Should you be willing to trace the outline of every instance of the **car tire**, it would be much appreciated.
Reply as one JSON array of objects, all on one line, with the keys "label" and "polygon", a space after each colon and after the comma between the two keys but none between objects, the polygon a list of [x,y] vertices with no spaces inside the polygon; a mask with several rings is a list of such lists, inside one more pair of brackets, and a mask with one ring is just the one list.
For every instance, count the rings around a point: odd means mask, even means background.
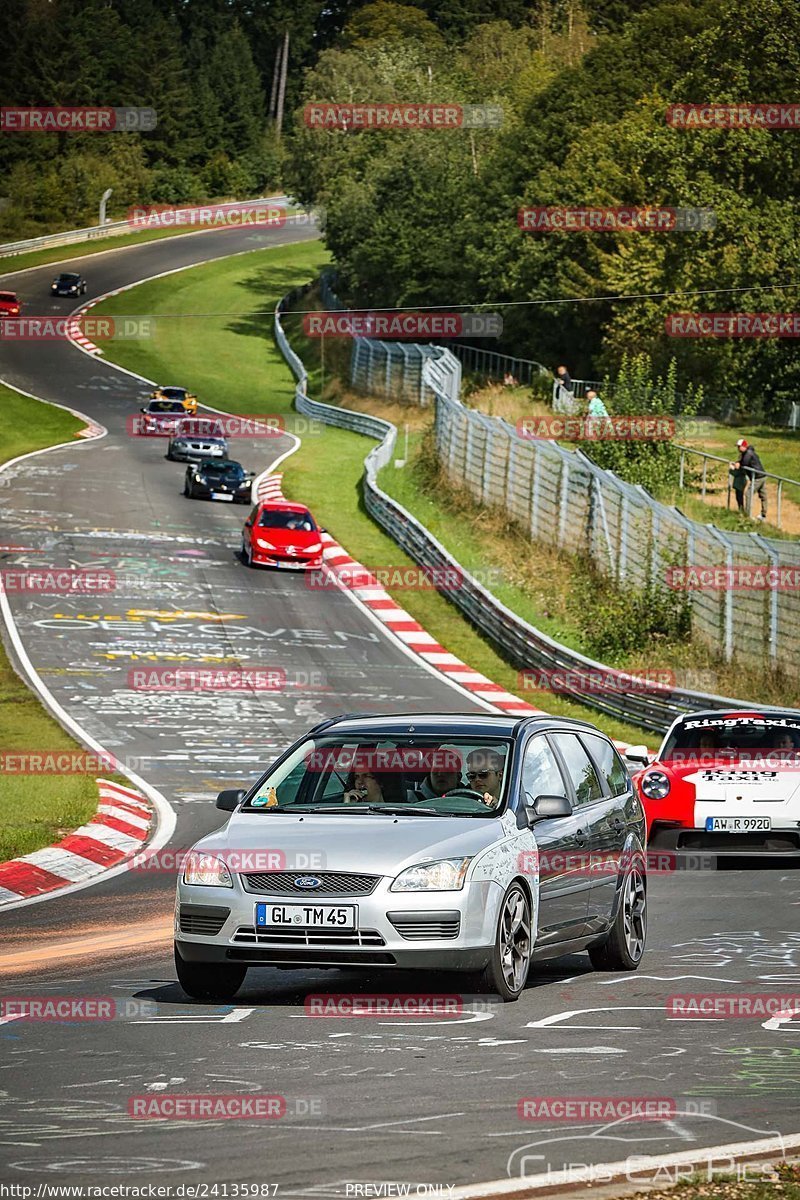
[{"label": "car tire", "polygon": [[647,926],[647,912],[646,883],[643,864],[638,860],[628,868],[621,886],[622,891],[617,914],[609,934],[602,942],[589,947],[588,953],[593,967],[598,970],[611,971],[632,971],[638,968],[645,949]]},{"label": "car tire", "polygon": [[184,483],[183,493],[185,497],[189,498],[193,498],[193,488],[187,479]]},{"label": "car tire", "polygon": [[529,973],[532,953],[531,906],[527,892],[521,883],[513,882],[508,889],[501,904],[495,940],[490,960],[484,969],[480,981],[481,991],[499,995],[506,1002],[516,1001],[523,992]]},{"label": "car tire", "polygon": [[253,568],[252,549],[246,546],[244,539],[242,539],[241,548],[241,555],[245,565],[249,568]]},{"label": "car tire", "polygon": [[176,945],[174,951],[175,966],[179,984],[190,997],[197,1000],[220,1001],[232,999],[244,982],[248,968],[237,964],[190,962],[183,960]]}]

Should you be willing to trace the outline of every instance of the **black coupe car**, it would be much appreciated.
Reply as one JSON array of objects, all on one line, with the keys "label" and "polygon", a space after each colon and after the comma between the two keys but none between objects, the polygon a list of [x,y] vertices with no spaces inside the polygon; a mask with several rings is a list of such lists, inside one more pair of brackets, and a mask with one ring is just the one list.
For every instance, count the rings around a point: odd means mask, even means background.
[{"label": "black coupe car", "polygon": [[184,488],[184,495],[190,498],[198,498],[250,504],[253,473],[245,471],[240,463],[229,460],[212,459],[189,465],[186,472]]},{"label": "black coupe car", "polygon": [[87,281],[78,273],[73,273],[61,273],[54,278],[50,290],[52,295],[57,296],[76,296],[80,294],[85,294],[87,289]]}]

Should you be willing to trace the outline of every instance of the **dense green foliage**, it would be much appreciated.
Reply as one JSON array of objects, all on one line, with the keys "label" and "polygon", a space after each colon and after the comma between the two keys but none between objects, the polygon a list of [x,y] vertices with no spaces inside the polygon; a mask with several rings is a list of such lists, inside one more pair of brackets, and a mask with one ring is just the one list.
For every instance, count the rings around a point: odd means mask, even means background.
[{"label": "dense green foliage", "polygon": [[[325,206],[327,242],[339,267],[340,291],[359,306],[484,304],[502,311],[505,327],[501,350],[570,367],[574,377],[615,376],[624,357],[647,353],[659,375],[676,359],[679,390],[691,379],[705,388],[707,403],[736,402],[740,414],[780,418],[800,385],[800,364],[791,339],[684,339],[667,336],[665,319],[669,313],[691,311],[795,311],[799,296],[800,227],[795,198],[800,180],[800,141],[795,130],[671,128],[664,117],[668,104],[689,101],[795,101],[800,79],[800,0],[663,0],[622,6],[611,0],[529,14],[525,22],[513,3],[492,5],[485,24],[466,19],[457,36],[451,20],[415,29],[407,20],[392,35],[392,5],[383,0],[353,20],[353,33],[322,53],[306,80],[303,100],[419,100],[501,104],[505,114],[501,130],[404,131],[316,131],[294,124],[291,182],[298,195]],[[712,208],[717,228],[693,232],[522,232],[516,214],[524,206],[655,206]],[[433,4],[424,6],[434,24]]]}]

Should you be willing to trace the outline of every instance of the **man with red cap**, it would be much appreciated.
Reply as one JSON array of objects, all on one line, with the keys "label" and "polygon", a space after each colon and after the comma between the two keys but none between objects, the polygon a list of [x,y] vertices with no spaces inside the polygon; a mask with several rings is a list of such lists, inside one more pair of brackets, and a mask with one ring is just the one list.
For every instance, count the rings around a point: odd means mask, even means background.
[{"label": "man with red cap", "polygon": [[[738,463],[730,462],[731,471],[740,473],[750,480],[752,491],[759,496],[761,509],[759,520],[765,520],[767,513],[766,486],[765,469],[754,447],[748,443],[746,439],[741,438],[736,442],[739,453]],[[744,489],[735,488],[739,511],[744,511]]]}]

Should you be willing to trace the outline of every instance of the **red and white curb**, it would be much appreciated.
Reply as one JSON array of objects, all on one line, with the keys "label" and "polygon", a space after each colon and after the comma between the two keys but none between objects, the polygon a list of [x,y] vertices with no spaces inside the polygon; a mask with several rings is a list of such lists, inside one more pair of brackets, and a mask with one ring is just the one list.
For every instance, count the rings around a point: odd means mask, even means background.
[{"label": "red and white curb", "polygon": [[277,502],[286,500],[282,492],[282,474],[271,474],[264,477],[259,476],[255,481],[254,488],[254,502]]},{"label": "red and white curb", "polygon": [[[523,716],[543,711],[515,696],[470,667],[440,644],[405,610],[391,597],[374,576],[327,533],[322,533],[324,563],[340,585],[350,591],[403,646],[448,680],[504,713]],[[259,480],[258,499],[286,500],[282,492],[282,475],[274,474]]]},{"label": "red and white curb", "polygon": [[88,353],[93,354],[99,354],[103,352],[89,339],[85,335],[79,319],[98,301],[92,301],[85,305],[73,315],[67,327],[67,335],[70,340],[75,342]]},{"label": "red and white curb", "polygon": [[0,864],[0,906],[60,889],[65,886],[90,879],[119,864],[141,850],[147,840],[153,815],[152,809],[142,793],[115,782],[98,779],[100,800],[96,814],[90,822],[82,826],[57,844]]}]

